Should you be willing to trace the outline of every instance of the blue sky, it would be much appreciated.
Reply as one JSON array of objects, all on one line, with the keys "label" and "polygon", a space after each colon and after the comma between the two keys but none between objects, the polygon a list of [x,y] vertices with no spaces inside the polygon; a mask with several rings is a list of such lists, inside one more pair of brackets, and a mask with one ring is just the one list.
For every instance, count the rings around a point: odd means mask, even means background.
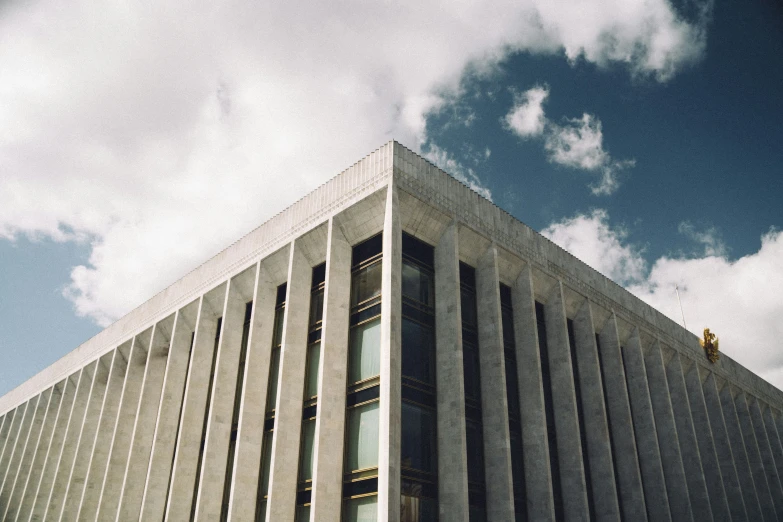
[{"label": "blue sky", "polygon": [[708,325],[721,336],[721,349],[781,388],[783,382],[783,204],[783,10],[777,2],[721,2],[649,0],[520,1],[487,5],[479,1],[373,4],[357,2],[277,5],[233,0],[216,7],[213,3],[100,4],[77,2],[66,10],[38,1],[6,4],[0,11],[0,356],[0,395],[18,385],[302,195],[391,138],[397,140],[430,159],[677,321],[681,318],[672,287],[678,283],[689,328],[696,333]]}]

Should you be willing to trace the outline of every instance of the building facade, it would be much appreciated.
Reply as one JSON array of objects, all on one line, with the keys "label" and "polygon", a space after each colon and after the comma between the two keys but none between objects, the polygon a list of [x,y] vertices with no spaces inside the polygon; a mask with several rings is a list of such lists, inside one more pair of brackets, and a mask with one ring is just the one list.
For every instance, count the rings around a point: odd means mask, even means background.
[{"label": "building facade", "polygon": [[696,337],[397,142],[390,142],[317,189],[0,399],[0,519],[8,521],[51,520],[418,521],[658,520],[783,520],[783,393],[725,356],[710,363]]}]

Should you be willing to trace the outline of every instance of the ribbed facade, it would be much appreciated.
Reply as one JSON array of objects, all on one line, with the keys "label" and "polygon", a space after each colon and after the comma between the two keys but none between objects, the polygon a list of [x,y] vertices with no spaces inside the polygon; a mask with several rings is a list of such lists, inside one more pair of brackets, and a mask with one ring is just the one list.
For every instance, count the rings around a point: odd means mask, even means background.
[{"label": "ribbed facade", "polygon": [[724,355],[711,364],[696,337],[409,150],[392,141],[288,208],[22,385],[0,399],[0,520],[401,521],[408,522],[582,520],[642,521],[783,520],[783,393]]}]

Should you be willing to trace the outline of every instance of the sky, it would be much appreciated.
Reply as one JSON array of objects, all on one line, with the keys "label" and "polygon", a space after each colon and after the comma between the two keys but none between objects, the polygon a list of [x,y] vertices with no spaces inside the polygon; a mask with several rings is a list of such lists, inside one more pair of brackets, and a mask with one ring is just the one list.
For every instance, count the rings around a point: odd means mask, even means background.
[{"label": "sky", "polygon": [[683,321],[674,288],[677,284],[688,329],[699,335],[706,325],[719,335],[721,351],[783,389],[783,20],[779,1],[679,0],[558,0],[390,2],[281,2],[230,0],[223,2],[53,2],[9,0],[0,9],[0,396],[31,377],[294,201],[392,138],[413,149],[676,321]]}]

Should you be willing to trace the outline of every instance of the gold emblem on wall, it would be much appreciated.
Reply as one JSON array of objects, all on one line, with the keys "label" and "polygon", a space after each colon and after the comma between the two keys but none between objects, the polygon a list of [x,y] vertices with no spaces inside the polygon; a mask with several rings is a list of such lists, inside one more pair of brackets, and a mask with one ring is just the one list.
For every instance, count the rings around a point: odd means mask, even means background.
[{"label": "gold emblem on wall", "polygon": [[719,340],[715,334],[711,333],[709,328],[705,328],[703,333],[704,337],[700,341],[701,346],[704,348],[707,358],[711,363],[715,363],[720,358],[719,349]]}]

